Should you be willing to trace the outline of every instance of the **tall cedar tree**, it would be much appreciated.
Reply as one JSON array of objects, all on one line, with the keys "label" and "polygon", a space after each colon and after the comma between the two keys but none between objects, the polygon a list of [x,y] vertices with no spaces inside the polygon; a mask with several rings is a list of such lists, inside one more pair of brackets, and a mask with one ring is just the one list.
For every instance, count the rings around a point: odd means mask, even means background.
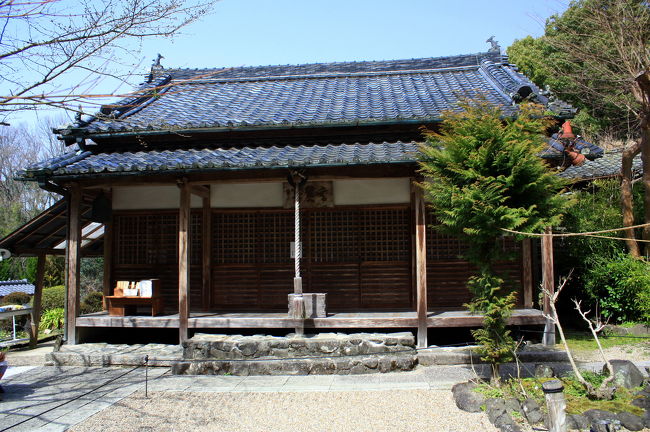
[{"label": "tall cedar tree", "polygon": [[426,180],[421,184],[436,218],[436,229],[457,237],[467,245],[465,257],[478,268],[478,274],[469,279],[468,287],[475,296],[469,306],[471,311],[485,314],[483,328],[472,333],[479,344],[482,359],[492,364],[493,380],[498,381],[498,364],[512,359],[515,343],[505,325],[515,302],[515,293],[504,283],[504,275],[496,274],[495,263],[500,260],[512,258],[503,250],[501,240],[506,229],[528,232],[542,232],[546,226],[558,225],[567,201],[560,193],[563,185],[560,179],[548,171],[537,154],[544,144],[542,108],[534,105],[523,105],[516,119],[503,118],[499,110],[482,101],[477,102],[467,101],[461,105],[462,111],[445,113],[440,133],[429,133],[425,144],[421,145],[420,170]]}]

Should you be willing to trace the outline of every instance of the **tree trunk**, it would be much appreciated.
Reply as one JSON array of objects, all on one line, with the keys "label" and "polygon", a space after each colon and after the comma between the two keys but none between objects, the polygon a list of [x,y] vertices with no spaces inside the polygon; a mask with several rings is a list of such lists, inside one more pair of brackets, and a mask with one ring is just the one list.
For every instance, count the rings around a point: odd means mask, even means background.
[{"label": "tree trunk", "polygon": [[[642,108],[640,116],[640,130],[641,134],[640,147],[642,157],[644,196],[644,223],[650,223],[650,70],[646,69],[637,75],[635,80],[640,90],[637,99],[640,99]],[[643,240],[650,240],[650,226],[643,227]],[[648,256],[648,244],[644,243],[645,255]]]},{"label": "tree trunk", "polygon": [[[637,141],[632,145],[625,148],[622,155],[621,172],[622,177],[621,184],[621,204],[623,220],[623,227],[634,226],[633,201],[632,185],[633,175],[632,169],[634,157],[641,151],[641,141]],[[636,240],[634,230],[625,230],[624,234],[626,238],[626,243],[629,253],[634,257],[639,257],[640,253],[638,244]]]}]

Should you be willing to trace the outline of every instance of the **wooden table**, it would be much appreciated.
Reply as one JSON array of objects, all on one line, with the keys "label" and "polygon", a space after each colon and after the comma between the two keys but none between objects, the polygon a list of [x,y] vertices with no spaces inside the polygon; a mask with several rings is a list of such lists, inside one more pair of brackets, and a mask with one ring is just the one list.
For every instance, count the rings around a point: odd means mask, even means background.
[{"label": "wooden table", "polygon": [[162,315],[164,307],[163,298],[159,296],[150,297],[128,296],[105,296],[107,303],[108,311],[110,316],[118,316],[135,315],[138,306],[148,306],[152,308],[151,316]]}]

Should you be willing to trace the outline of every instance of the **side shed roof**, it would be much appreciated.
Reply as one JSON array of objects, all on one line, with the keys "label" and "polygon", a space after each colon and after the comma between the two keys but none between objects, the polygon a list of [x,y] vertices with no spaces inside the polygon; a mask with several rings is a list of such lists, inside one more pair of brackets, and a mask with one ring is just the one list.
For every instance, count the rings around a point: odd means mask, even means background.
[{"label": "side shed roof", "polygon": [[[0,248],[9,250],[13,256],[36,256],[40,254],[61,255],[65,254],[67,227],[67,210],[66,201],[62,199],[13,232],[0,240]],[[103,225],[89,220],[89,216],[92,208],[90,203],[82,200],[81,209],[82,233],[82,243],[81,248],[82,256],[103,256]]]}]

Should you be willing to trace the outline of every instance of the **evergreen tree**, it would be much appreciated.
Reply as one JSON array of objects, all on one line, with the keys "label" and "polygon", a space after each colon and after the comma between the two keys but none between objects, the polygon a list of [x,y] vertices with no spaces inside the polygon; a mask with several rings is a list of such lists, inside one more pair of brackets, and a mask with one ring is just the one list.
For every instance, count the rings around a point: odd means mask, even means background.
[{"label": "evergreen tree", "polygon": [[484,327],[472,333],[480,346],[481,357],[492,365],[493,379],[498,381],[498,365],[512,358],[515,343],[506,327],[507,320],[515,302],[515,293],[505,284],[503,275],[496,274],[494,265],[497,261],[509,258],[503,250],[499,241],[507,229],[525,232],[542,232],[545,227],[559,224],[567,199],[560,194],[562,181],[547,169],[537,154],[544,144],[543,136],[544,124],[541,107],[530,105],[522,106],[519,116],[513,119],[504,119],[499,110],[483,101],[476,102],[466,101],[459,112],[448,112],[443,118],[440,133],[431,133],[421,148],[421,172],[426,179],[421,185],[436,217],[436,229],[455,236],[467,244],[466,258],[478,268],[478,274],[469,280],[468,287],[475,296],[469,306],[471,311],[484,313]]}]

